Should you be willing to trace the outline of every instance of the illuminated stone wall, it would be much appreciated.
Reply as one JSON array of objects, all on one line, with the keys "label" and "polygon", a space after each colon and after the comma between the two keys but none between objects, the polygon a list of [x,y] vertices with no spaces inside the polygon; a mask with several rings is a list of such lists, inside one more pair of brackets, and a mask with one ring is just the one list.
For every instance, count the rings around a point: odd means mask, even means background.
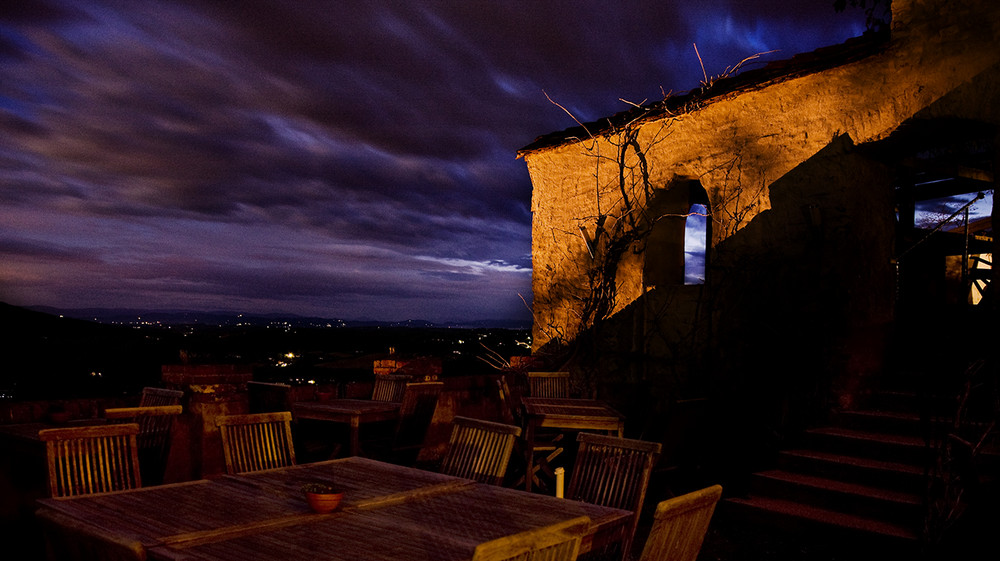
[{"label": "illuminated stone wall", "polygon": [[[997,79],[1000,60],[1000,4],[983,0],[944,2],[895,0],[891,39],[875,54],[818,72],[770,81],[738,92],[709,97],[692,110],[643,123],[637,140],[646,150],[651,184],[665,190],[683,178],[698,181],[708,194],[713,220],[707,284],[703,286],[655,285],[644,272],[664,247],[653,243],[623,261],[618,271],[619,352],[645,356],[644,364],[628,373],[608,363],[605,377],[648,382],[671,372],[681,379],[696,370],[727,370],[731,385],[733,369],[747,368],[756,376],[769,364],[786,373],[775,377],[780,380],[818,365],[830,383],[848,389],[852,373],[881,368],[880,346],[893,313],[894,202],[891,170],[861,148],[884,139],[912,119],[953,116],[1000,125]],[[586,297],[587,272],[592,263],[580,228],[593,235],[599,214],[614,214],[619,195],[613,156],[616,137],[599,136],[521,152],[532,179],[534,352],[541,352],[554,340],[572,341],[578,334],[581,303]],[[784,363],[805,360],[809,367],[793,368]]]}]

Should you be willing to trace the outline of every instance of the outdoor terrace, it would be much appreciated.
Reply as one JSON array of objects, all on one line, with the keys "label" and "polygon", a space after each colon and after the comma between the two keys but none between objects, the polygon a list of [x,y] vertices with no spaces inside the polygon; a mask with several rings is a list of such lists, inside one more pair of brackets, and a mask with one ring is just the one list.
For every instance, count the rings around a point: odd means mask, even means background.
[{"label": "outdoor terrace", "polygon": [[[44,559],[44,541],[34,514],[37,500],[46,496],[44,454],[40,441],[16,430],[17,425],[68,426],[100,421],[105,409],[137,405],[138,395],[118,398],[88,399],[5,404],[0,443],[5,449],[0,474],[3,491],[3,542],[8,551],[17,551],[23,559]],[[732,560],[740,559],[821,560],[878,558],[890,547],[893,552],[910,551],[914,557],[920,552],[918,542],[887,541],[855,531],[834,532],[817,524],[780,522],[750,517],[721,503],[710,526],[699,559]],[[249,411],[263,406],[253,401],[245,388],[252,377],[244,368],[220,369],[214,367],[164,368],[164,379],[178,387],[187,382],[184,413],[200,415],[202,419],[177,418],[164,476],[165,483],[218,478],[225,470],[218,458],[211,459],[206,447],[219,444],[193,428],[207,426],[203,417]],[[708,459],[703,449],[691,443],[708,405],[701,401],[688,404],[689,409],[669,422],[676,430],[661,433],[663,452],[652,472],[632,551],[637,558],[651,527],[653,510],[658,502],[711,484],[717,470],[701,463]],[[438,379],[444,384],[415,465],[432,471],[447,447],[451,421],[456,415],[503,422],[502,405],[497,398],[496,375],[439,377],[432,371],[424,376]],[[295,451],[300,465],[347,456],[348,427],[302,422],[294,423]],[[364,400],[372,397],[373,381],[358,381],[342,385],[288,387],[287,399],[292,402],[344,399]],[[367,448],[367,442],[380,436],[387,427],[374,425],[362,428],[362,454],[370,456],[376,448]],[[631,428],[628,404],[618,404],[625,413],[625,436],[642,439],[641,428]],[[513,488],[520,458],[514,457],[503,486]],[[572,467],[575,450],[570,443],[557,465]],[[554,481],[544,481],[542,486],[532,489],[533,494],[552,495]],[[52,415],[57,410],[66,414]]]}]

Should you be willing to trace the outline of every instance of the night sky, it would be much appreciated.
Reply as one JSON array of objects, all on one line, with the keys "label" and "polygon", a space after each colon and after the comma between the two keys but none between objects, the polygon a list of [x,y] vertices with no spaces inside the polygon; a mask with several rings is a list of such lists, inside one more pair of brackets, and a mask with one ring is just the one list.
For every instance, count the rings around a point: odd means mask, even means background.
[{"label": "night sky", "polygon": [[516,151],[540,135],[576,125],[547,95],[586,122],[629,108],[621,99],[640,104],[697,87],[703,74],[692,44],[696,42],[708,75],[717,75],[749,55],[776,50],[760,60],[778,60],[862,34],[865,14],[857,9],[836,13],[831,0],[572,2],[457,1],[449,2],[188,1],[2,0],[0,16],[0,301],[22,306],[89,307],[282,313],[353,319],[457,321],[530,318],[531,286],[530,179]]}]

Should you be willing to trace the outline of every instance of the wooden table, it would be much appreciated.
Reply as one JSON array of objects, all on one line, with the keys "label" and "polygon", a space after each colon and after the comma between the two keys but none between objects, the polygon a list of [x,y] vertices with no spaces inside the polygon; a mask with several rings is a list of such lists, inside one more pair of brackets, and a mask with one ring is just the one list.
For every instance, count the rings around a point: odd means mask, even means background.
[{"label": "wooden table", "polygon": [[[584,549],[620,539],[631,518],[631,512],[477,483],[470,480],[354,457],[266,471],[85,497],[40,500],[40,510],[49,509],[82,523],[95,532],[140,541],[150,559],[221,561],[285,560],[398,560],[402,559],[469,560],[477,544],[507,535],[585,515],[592,519],[591,530],[585,540]],[[310,513],[300,486],[306,482],[332,479],[345,493],[341,508],[331,514]]]},{"label": "wooden table", "polygon": [[[604,402],[598,400],[561,398],[522,397],[525,422],[525,457],[528,474],[533,474],[535,433],[540,428],[553,428],[561,430],[590,431],[602,431],[620,437],[624,437],[624,416]],[[532,478],[526,476],[526,490],[531,491]]]},{"label": "wooden table", "polygon": [[293,403],[293,416],[297,419],[307,419],[334,422],[347,424],[349,428],[349,454],[356,457],[360,452],[360,424],[398,419],[401,403],[354,399],[332,399],[325,401],[306,401]]},{"label": "wooden table", "polygon": [[103,418],[90,418],[86,419],[76,419],[63,423],[36,422],[7,424],[0,424],[0,438],[19,440],[23,442],[42,442],[38,437],[38,432],[42,430],[57,428],[66,428],[106,424],[107,420]]}]

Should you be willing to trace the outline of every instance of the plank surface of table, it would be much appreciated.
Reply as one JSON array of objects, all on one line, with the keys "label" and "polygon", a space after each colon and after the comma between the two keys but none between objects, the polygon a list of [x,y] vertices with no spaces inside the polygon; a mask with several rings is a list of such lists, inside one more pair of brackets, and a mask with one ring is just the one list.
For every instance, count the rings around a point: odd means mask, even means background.
[{"label": "plank surface of table", "polygon": [[[293,522],[303,516],[313,516],[300,487],[309,482],[332,481],[345,492],[343,508],[398,499],[442,486],[469,485],[472,481],[360,458],[343,459],[239,475],[138,489],[130,493],[109,493],[72,499],[44,499],[39,502],[43,508],[50,508],[101,527],[112,528],[149,546],[165,540],[182,541],[184,536],[208,532],[237,532],[241,529]],[[122,512],[129,512],[127,519],[123,519]]]},{"label": "plank surface of table", "polygon": [[[480,484],[473,481],[356,457],[265,471],[71,499],[40,499],[40,509],[50,509],[122,538],[140,541],[151,559],[230,560],[327,559],[470,559],[478,542],[587,514],[593,520],[591,538],[598,542],[616,539],[630,517],[629,512]],[[341,509],[329,514],[311,513],[300,488],[305,482],[332,481],[345,492]]]},{"label": "plank surface of table", "polygon": [[358,399],[332,399],[325,401],[314,401],[294,402],[293,407],[293,414],[298,417],[343,422],[348,420],[352,417],[360,417],[366,420],[379,420],[396,418],[401,403],[395,402],[388,402]]},{"label": "plank surface of table", "polygon": [[391,420],[399,418],[400,403],[357,399],[332,399],[327,401],[316,401],[294,402],[293,407],[293,416],[297,419],[307,419],[347,424],[349,428],[349,451],[352,456],[358,455],[360,451],[360,424]]},{"label": "plank surface of table", "polygon": [[624,416],[606,403],[598,400],[563,398],[543,398],[523,397],[522,402],[526,418],[539,427],[551,427],[569,429],[596,430],[623,433]]},{"label": "plank surface of table", "polygon": [[431,493],[396,501],[357,507],[327,516],[314,516],[299,523],[260,529],[251,533],[212,536],[150,549],[152,559],[181,559],[207,561],[239,561],[257,559],[316,560],[374,560],[433,559],[437,561],[468,561],[478,544],[512,534],[550,525],[583,515],[591,517],[591,530],[582,549],[588,552],[592,546],[619,539],[624,520],[630,520],[630,512],[476,483],[445,492]]},{"label": "plank surface of table", "polygon": [[88,419],[76,419],[63,423],[33,422],[26,423],[0,424],[0,438],[5,439],[15,439],[26,441],[41,442],[38,436],[39,431],[48,429],[59,428],[79,427],[106,424],[106,420],[99,418],[90,418]]}]

